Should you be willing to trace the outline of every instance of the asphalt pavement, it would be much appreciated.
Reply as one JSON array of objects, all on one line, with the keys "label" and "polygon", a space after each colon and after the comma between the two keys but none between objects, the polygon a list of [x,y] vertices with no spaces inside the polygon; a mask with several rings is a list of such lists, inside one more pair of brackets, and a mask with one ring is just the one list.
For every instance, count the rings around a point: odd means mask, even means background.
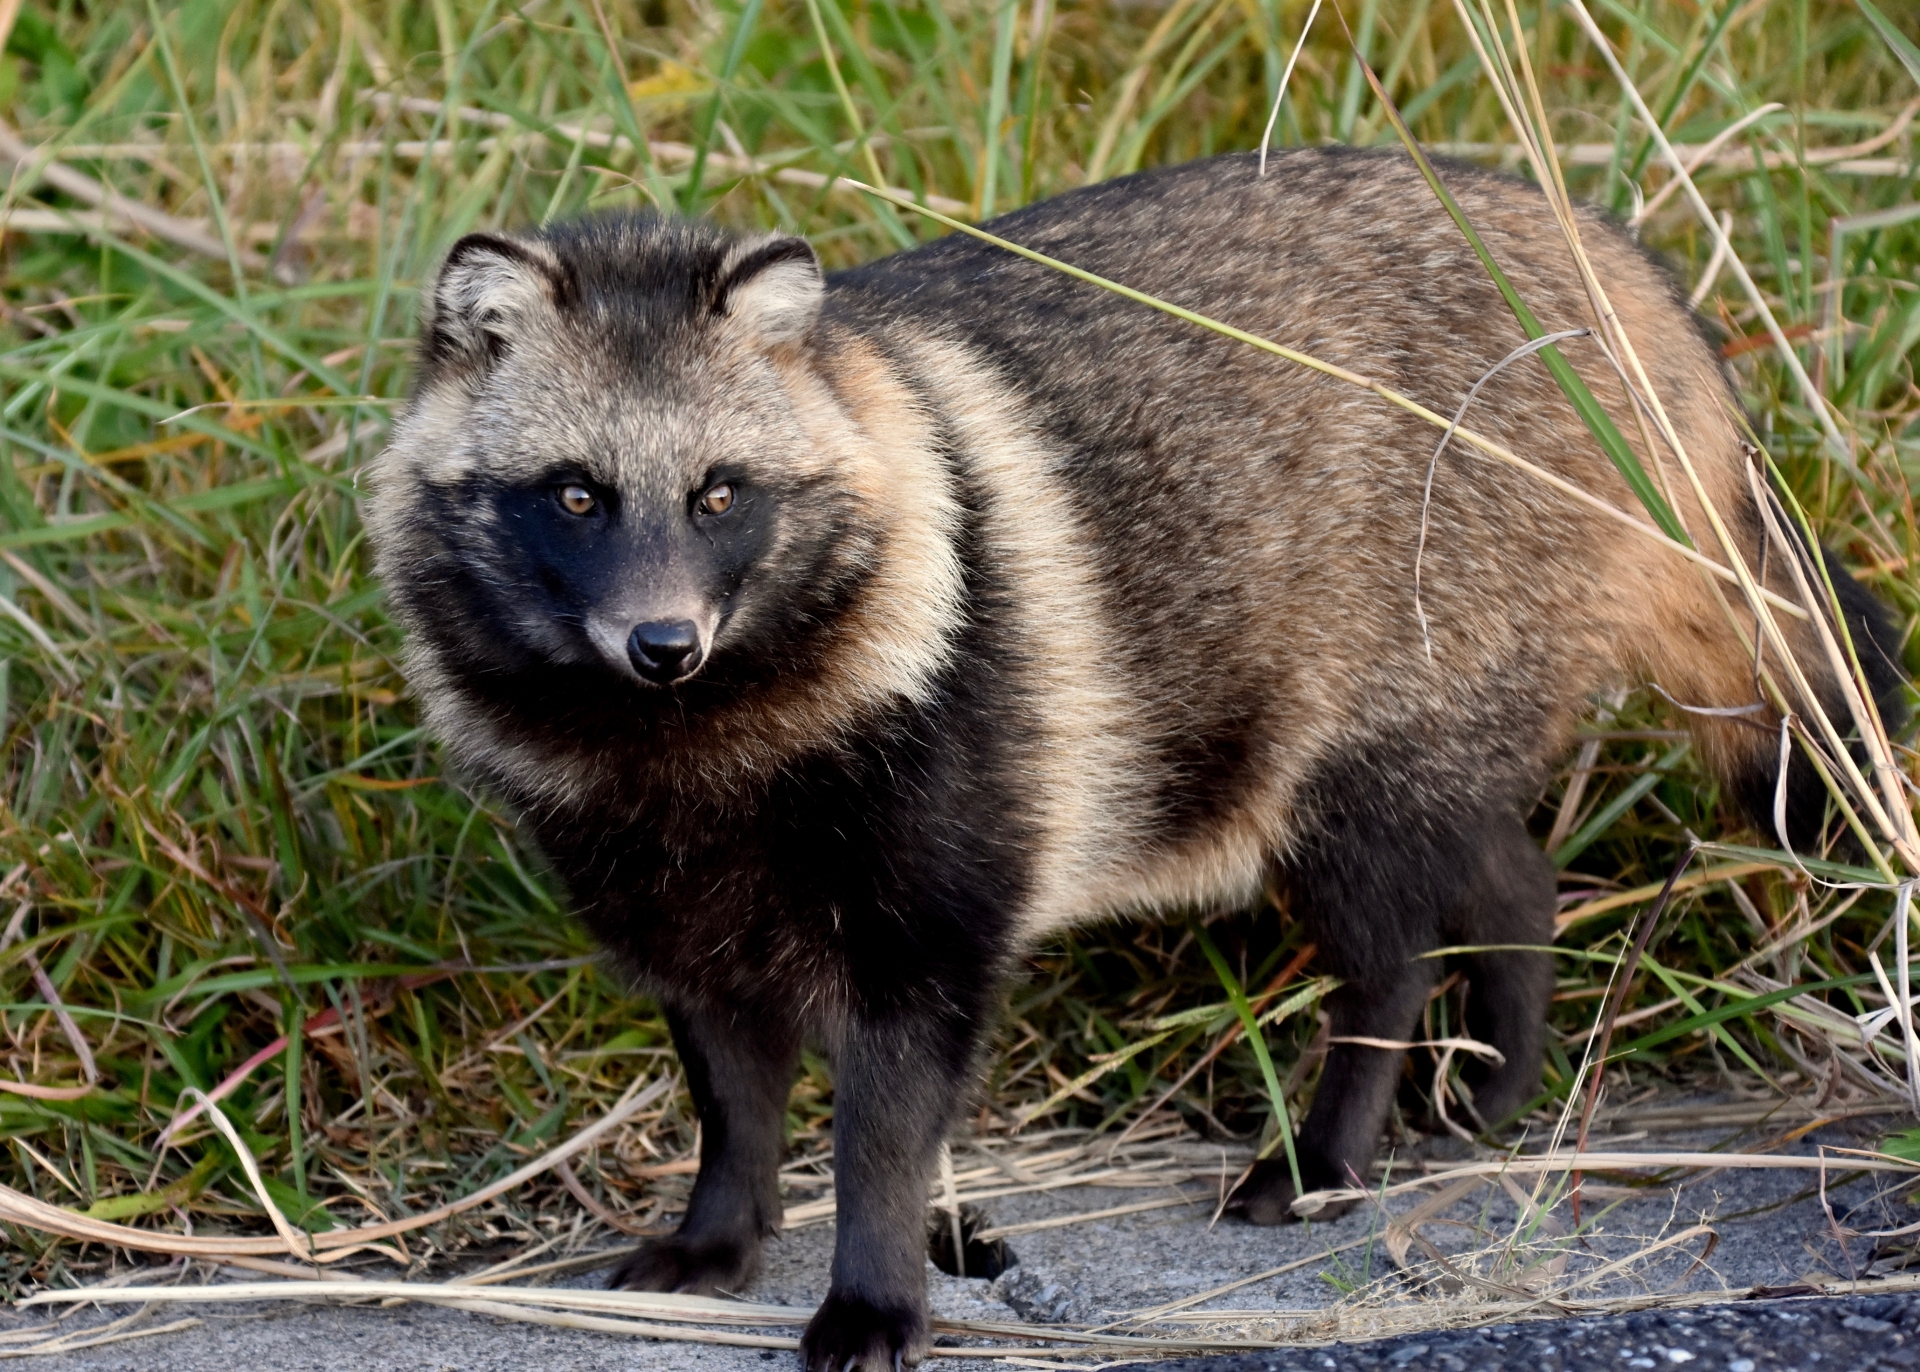
[{"label": "asphalt pavement", "polygon": [[1877,1296],[1747,1301],[1680,1310],[1652,1310],[1607,1317],[1552,1320],[1249,1355],[1136,1364],[1114,1372],[1230,1372],[1620,1372],[1624,1369],[1686,1368],[1686,1372],[1777,1372],[1812,1368],[1820,1372],[1900,1372],[1920,1366],[1920,1295]]}]

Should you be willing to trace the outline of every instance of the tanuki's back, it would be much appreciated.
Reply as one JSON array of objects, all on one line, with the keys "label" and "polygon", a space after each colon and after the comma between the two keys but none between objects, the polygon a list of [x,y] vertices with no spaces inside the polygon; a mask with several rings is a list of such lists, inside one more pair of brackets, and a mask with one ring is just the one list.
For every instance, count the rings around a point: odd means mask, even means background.
[{"label": "tanuki's back", "polygon": [[[913,368],[946,409],[980,411],[962,455],[997,444],[1013,456],[975,476],[1007,511],[1007,547],[1052,563],[1023,592],[1045,646],[1037,669],[1072,677],[1077,705],[1059,727],[1137,745],[1105,760],[1125,777],[1104,786],[1082,766],[1062,781],[1107,797],[1088,812],[1106,838],[1066,885],[1060,920],[1145,892],[1159,901],[1216,900],[1222,875],[1256,883],[1265,853],[1293,846],[1354,782],[1404,815],[1473,795],[1512,805],[1535,791],[1593,691],[1652,679],[1679,701],[1722,706],[1753,701],[1752,663],[1702,575],[1637,531],[1456,440],[1427,479],[1437,430],[1355,385],[1304,369],[961,235],[833,278],[825,318],[911,350],[931,334],[991,360],[987,384],[943,358]],[[1467,242],[1407,158],[1327,148],[1276,155],[1263,179],[1252,157],[1226,157],[1098,185],[996,220],[996,235],[1335,364],[1450,415],[1472,385],[1527,338]],[[1733,519],[1750,562],[1758,539],[1732,397],[1683,300],[1614,223],[1586,213],[1582,239],[1713,501]],[[1505,271],[1548,331],[1585,327],[1593,316],[1570,253],[1539,194],[1509,178],[1451,165],[1447,179]],[[1648,524],[1649,520],[1539,360],[1516,362],[1484,384],[1466,424]],[[1705,728],[1719,765],[1770,790],[1771,738],[1737,724]],[[1624,434],[1640,434],[1620,380],[1590,337],[1561,345]],[[1714,541],[1672,453],[1659,452],[1664,487],[1699,545]]]}]

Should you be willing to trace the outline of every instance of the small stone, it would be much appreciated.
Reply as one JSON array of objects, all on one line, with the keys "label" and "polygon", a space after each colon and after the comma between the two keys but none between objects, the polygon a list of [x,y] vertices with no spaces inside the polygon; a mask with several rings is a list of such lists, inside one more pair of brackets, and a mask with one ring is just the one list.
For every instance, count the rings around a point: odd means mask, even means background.
[{"label": "small stone", "polygon": [[1862,1314],[1851,1314],[1842,1319],[1842,1326],[1847,1329],[1865,1333],[1882,1333],[1894,1328],[1889,1321]]},{"label": "small stone", "polygon": [[1665,1358],[1671,1363],[1685,1363],[1694,1360],[1695,1355],[1689,1351],[1678,1347],[1664,1349]]},{"label": "small stone", "polygon": [[1388,1356],[1387,1361],[1396,1367],[1405,1367],[1414,1360],[1428,1354],[1429,1346],[1423,1343],[1404,1346],[1396,1350]]},{"label": "small stone", "polygon": [[1020,1264],[1008,1269],[987,1289],[990,1296],[1010,1307],[1024,1319],[1037,1323],[1078,1323],[1085,1313],[1076,1293],[1060,1283],[1045,1278],[1037,1271]]},{"label": "small stone", "polygon": [[1756,1363],[1751,1359],[1743,1357],[1732,1360],[1728,1365],[1727,1372],[1756,1372]]}]

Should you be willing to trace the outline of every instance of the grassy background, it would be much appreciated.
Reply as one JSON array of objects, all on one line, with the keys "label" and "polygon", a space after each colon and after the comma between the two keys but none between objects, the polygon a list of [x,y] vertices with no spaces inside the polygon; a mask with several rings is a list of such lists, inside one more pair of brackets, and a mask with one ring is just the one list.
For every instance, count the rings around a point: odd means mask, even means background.
[{"label": "grassy background", "polygon": [[[819,181],[865,171],[851,108],[891,183],[988,213],[1137,167],[1253,147],[1307,4],[1297,0],[598,0],[435,0],[431,5],[202,0],[164,7],[62,3],[21,9],[0,60],[0,117],[72,166],[227,243],[212,257],[121,229],[80,233],[47,212],[85,207],[48,184],[15,179],[0,267],[0,1078],[73,1089],[63,1101],[0,1091],[0,1180],[54,1202],[156,1227],[262,1225],[227,1144],[199,1122],[159,1147],[184,1087],[208,1089],[289,1034],[225,1101],[283,1207],[312,1227],[416,1212],[498,1176],[595,1113],[636,1074],[672,1071],[661,1020],[598,967],[508,816],[457,782],[419,731],[354,513],[353,481],[406,382],[415,293],[440,252],[461,232],[644,204],[806,233],[830,264],[856,263],[928,236],[925,223]],[[1920,609],[1913,496],[1920,418],[1920,220],[1846,233],[1833,324],[1829,221],[1909,202],[1917,143],[1910,126],[1869,155],[1897,165],[1874,176],[1804,163],[1800,153],[1882,135],[1920,86],[1852,4],[1822,0],[1595,0],[1593,9],[1676,141],[1699,143],[1768,100],[1786,106],[1733,141],[1781,165],[1705,170],[1702,184],[1852,436],[1863,478],[1836,469],[1739,295],[1707,295],[1753,414],[1818,527],[1910,627]],[[1860,1100],[1890,1090],[1898,1049],[1861,1050],[1835,1018],[1877,1005],[1864,950],[1886,927],[1892,898],[1759,871],[1689,889],[1627,997],[1615,1094],[1674,1082]],[[1192,923],[1098,928],[1042,952],[1014,993],[978,1121],[996,1129],[1039,1104],[1048,1123],[1115,1124],[1195,1070],[1173,1101],[1202,1132],[1254,1131],[1270,1112],[1260,1070]],[[1637,696],[1608,711],[1533,816],[1562,863],[1568,907],[1663,878],[1688,831],[1750,845],[1663,715]],[[1421,138],[1438,145],[1508,141],[1501,114],[1449,3],[1363,0],[1346,6],[1356,39]],[[1519,16],[1562,143],[1595,149],[1573,190],[1625,212],[1664,181],[1615,86],[1564,12],[1529,0]],[[1329,6],[1308,39],[1275,135],[1278,143],[1392,140]],[[603,1148],[581,1182],[617,1210],[654,1220],[682,1189],[694,1123],[676,1099]],[[1550,1087],[1564,1087],[1640,899],[1581,922],[1564,942]],[[1216,919],[1205,931],[1228,978],[1256,993],[1303,985],[1314,971],[1283,908]],[[434,1232],[430,1252],[570,1224],[576,1203],[548,1182]],[[18,1232],[0,1250],[8,1286],[93,1268],[105,1255]],[[1691,287],[1708,257],[1705,236],[1675,199],[1644,230]],[[1311,1000],[1265,1030],[1287,1089],[1311,1091]],[[792,1108],[797,1138],[817,1144],[831,1115],[827,1074],[811,1061]],[[1169,1038],[1071,1091],[1154,1018],[1194,1009]],[[1772,985],[1854,980],[1771,1009],[1749,1004]]]}]

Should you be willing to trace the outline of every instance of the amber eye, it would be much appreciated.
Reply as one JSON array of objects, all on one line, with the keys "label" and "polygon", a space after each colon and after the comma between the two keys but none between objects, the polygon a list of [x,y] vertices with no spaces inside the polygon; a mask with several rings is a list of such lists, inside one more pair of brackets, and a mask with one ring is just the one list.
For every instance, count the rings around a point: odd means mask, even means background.
[{"label": "amber eye", "polygon": [[558,494],[559,501],[568,512],[577,516],[589,515],[596,507],[597,501],[590,491],[578,484],[569,484],[561,488]]},{"label": "amber eye", "polygon": [[710,487],[701,497],[699,506],[702,511],[711,515],[722,515],[730,509],[735,499],[734,488],[728,483],[722,482]]}]

